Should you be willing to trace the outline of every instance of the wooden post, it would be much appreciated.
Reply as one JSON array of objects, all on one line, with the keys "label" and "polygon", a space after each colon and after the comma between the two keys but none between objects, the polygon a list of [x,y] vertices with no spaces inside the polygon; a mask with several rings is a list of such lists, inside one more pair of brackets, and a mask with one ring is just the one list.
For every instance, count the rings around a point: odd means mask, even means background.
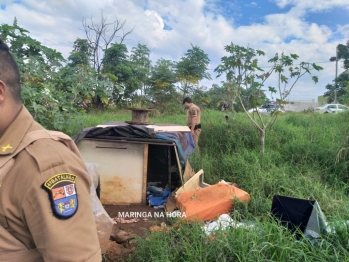
[{"label": "wooden post", "polygon": [[146,193],[147,183],[148,159],[148,149],[149,145],[148,144],[144,144],[143,164],[143,178],[142,195],[142,201],[145,205],[146,203]]}]

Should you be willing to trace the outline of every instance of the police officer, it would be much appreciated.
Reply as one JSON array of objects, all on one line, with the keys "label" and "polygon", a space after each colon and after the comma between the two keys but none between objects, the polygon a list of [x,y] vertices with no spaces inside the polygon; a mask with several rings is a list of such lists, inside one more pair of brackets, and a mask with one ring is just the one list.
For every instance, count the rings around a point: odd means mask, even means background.
[{"label": "police officer", "polygon": [[187,125],[190,129],[193,136],[196,148],[199,149],[198,145],[199,137],[201,133],[200,113],[200,109],[197,105],[193,104],[191,98],[187,97],[183,99],[183,105],[187,110]]},{"label": "police officer", "polygon": [[41,125],[34,121],[31,115],[21,102],[20,74],[17,65],[9,51],[8,47],[0,38],[0,162],[7,158],[11,159],[0,168],[0,262],[13,261],[39,262],[44,261],[84,261],[97,262],[101,261],[101,254],[97,231],[90,199],[90,186],[91,182],[86,168],[77,150],[74,152],[63,143],[49,138],[39,139],[32,143],[15,155],[24,138],[30,131],[45,130]]}]

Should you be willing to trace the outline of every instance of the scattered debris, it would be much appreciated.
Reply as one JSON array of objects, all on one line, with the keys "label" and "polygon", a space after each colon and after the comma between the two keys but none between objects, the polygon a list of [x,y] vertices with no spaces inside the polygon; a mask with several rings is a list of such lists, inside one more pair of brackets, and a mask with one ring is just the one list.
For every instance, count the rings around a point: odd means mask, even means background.
[{"label": "scattered debris", "polygon": [[150,229],[151,232],[157,231],[161,231],[168,232],[170,230],[170,226],[169,228],[163,221],[160,226],[154,225],[156,226],[151,226]]},{"label": "scattered debris", "polygon": [[202,228],[207,235],[210,235],[215,232],[219,230],[225,230],[228,228],[234,228],[243,227],[247,229],[250,228],[251,228],[255,225],[246,223],[238,222],[234,221],[228,214],[221,214],[216,221],[213,221],[202,227]]},{"label": "scattered debris", "polygon": [[135,237],[134,235],[130,233],[123,230],[118,229],[114,227],[111,236],[110,234],[110,239],[118,243],[119,244],[121,244],[129,242],[129,240],[134,239]]},{"label": "scattered debris", "polygon": [[114,224],[121,223],[123,224],[128,223],[136,223],[141,219],[135,218],[131,219],[127,219],[116,217],[114,217],[113,220],[114,220]]},{"label": "scattered debris", "polygon": [[117,261],[122,253],[122,251],[124,248],[123,246],[115,242],[111,241],[109,241],[108,245],[106,251],[107,249],[106,255],[109,260],[113,261]]}]

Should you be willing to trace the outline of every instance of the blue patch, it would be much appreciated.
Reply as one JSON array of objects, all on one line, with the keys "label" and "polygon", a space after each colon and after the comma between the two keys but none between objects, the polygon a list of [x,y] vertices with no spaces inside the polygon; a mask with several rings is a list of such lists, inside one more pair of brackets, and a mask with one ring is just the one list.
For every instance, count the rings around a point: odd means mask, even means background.
[{"label": "blue patch", "polygon": [[52,209],[55,216],[62,219],[66,219],[71,217],[77,212],[78,206],[78,199],[76,191],[76,187],[75,183],[77,176],[72,174],[66,173],[61,173],[63,174],[58,174],[50,178],[43,183],[43,188],[49,193],[49,197],[51,202]]}]

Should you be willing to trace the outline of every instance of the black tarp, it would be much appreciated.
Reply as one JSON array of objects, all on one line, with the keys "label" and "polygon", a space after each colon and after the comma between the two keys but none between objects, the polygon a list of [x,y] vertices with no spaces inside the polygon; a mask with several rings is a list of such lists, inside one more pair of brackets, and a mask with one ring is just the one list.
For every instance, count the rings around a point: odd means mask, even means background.
[{"label": "black tarp", "polygon": [[142,125],[124,125],[122,126],[99,127],[95,127],[85,130],[78,134],[72,137],[72,138],[76,144],[81,140],[85,138],[98,138],[105,139],[109,137],[110,139],[117,138],[127,138],[132,139],[136,138],[147,139],[158,139],[155,133],[146,127]]},{"label": "black tarp", "polygon": [[315,200],[311,200],[301,199],[284,196],[278,195],[274,195],[272,202],[271,212],[274,217],[280,220],[282,225],[289,229],[291,232],[295,232],[298,229],[304,233],[315,204],[316,202]]}]

